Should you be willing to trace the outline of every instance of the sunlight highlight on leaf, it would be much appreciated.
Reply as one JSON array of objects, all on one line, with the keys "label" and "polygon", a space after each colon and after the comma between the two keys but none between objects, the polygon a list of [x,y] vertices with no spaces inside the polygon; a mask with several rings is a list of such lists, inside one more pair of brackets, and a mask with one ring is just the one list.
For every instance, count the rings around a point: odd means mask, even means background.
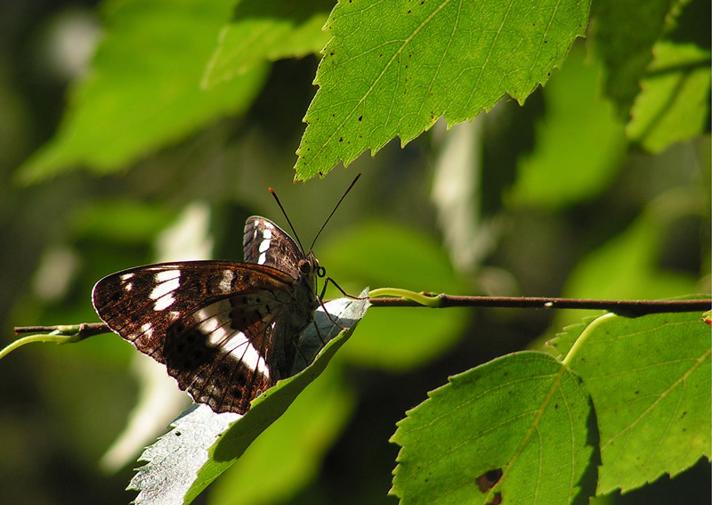
[{"label": "sunlight highlight on leaf", "polygon": [[391,492],[399,497],[402,505],[417,504],[459,505],[465,503],[489,504],[494,503],[568,505],[580,495],[586,496],[593,491],[589,472],[595,471],[594,448],[596,438],[589,398],[579,379],[559,362],[544,353],[522,352],[502,357],[451,378],[448,384],[430,393],[428,400],[408,412],[406,418],[400,422],[391,440],[401,446]]},{"label": "sunlight highlight on leaf", "polygon": [[347,165],[368,148],[374,153],[396,136],[405,144],[429,128],[443,115],[450,124],[462,122],[491,107],[506,93],[522,103],[536,86],[546,81],[552,68],[560,64],[576,37],[582,35],[588,18],[589,0],[546,0],[534,3],[525,0],[470,2],[460,0],[371,2],[361,1],[339,2],[325,26],[333,37],[326,48],[315,81],[320,87],[305,117],[307,127],[298,150],[296,178],[302,181],[326,173],[340,161]]},{"label": "sunlight highlight on leaf", "polygon": [[617,489],[628,491],[653,481],[665,473],[673,476],[690,467],[700,458],[712,456],[712,399],[710,392],[712,385],[712,336],[700,313],[659,314],[629,319],[609,314],[598,319],[585,330],[569,363],[570,368],[583,378],[585,386],[592,396],[599,428],[602,465],[599,470],[598,494],[605,494]]}]

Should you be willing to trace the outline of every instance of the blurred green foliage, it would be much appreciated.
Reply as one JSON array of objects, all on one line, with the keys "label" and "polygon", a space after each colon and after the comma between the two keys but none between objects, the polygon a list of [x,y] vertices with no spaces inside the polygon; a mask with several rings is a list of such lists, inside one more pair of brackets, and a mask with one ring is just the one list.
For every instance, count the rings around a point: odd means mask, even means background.
[{"label": "blurred green foliage", "polygon": [[[360,157],[348,171],[337,170],[321,181],[292,186],[294,153],[304,129],[301,120],[313,95],[318,56],[280,60],[316,49],[324,36],[316,23],[294,24],[288,14],[256,16],[262,26],[283,29],[277,44],[293,35],[298,42],[270,50],[263,41],[265,61],[246,74],[224,76],[206,89],[201,86],[209,60],[229,48],[230,30],[260,26],[240,24],[240,5],[261,9],[254,2],[136,1],[77,2],[31,0],[0,5],[0,329],[10,339],[13,325],[68,323],[96,320],[89,301],[92,284],[107,273],[156,260],[157,238],[191,202],[208,202],[215,255],[239,260],[244,217],[256,212],[282,221],[265,188],[276,187],[304,241],[308,242],[356,171],[365,174],[314,248],[327,270],[348,291],[387,286],[466,293],[665,298],[710,290],[709,1],[625,2],[633,15],[593,9],[591,38],[578,44],[546,88],[536,90],[522,106],[506,99],[479,117],[477,191],[473,191],[473,209],[498,223],[492,248],[471,273],[452,268],[430,200],[433,166],[441,144],[422,134],[403,149],[390,142],[374,158]],[[397,448],[387,442],[405,411],[425,400],[425,392],[445,383],[446,377],[539,341],[587,314],[505,310],[373,309],[339,355],[333,383],[315,383],[205,498],[210,503],[395,503],[388,491]],[[73,346],[27,348],[3,360],[0,369],[4,406],[0,415],[0,504],[127,503],[132,462],[115,475],[101,474],[97,461],[123,427],[140,387],[130,370],[132,347],[108,334]],[[672,480],[663,478],[637,491],[604,499],[612,504],[710,502],[710,472],[706,461]],[[259,489],[259,472],[273,471],[280,484]],[[304,11],[326,13],[328,2],[305,2]]]}]

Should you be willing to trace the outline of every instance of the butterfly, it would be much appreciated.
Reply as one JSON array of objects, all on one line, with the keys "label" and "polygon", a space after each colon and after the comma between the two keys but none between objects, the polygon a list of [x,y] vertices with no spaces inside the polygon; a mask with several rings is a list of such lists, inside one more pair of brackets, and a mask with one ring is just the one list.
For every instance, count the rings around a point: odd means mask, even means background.
[{"label": "butterfly", "polygon": [[218,261],[192,261],[156,264],[129,269],[107,276],[96,283],[91,296],[95,310],[110,329],[129,341],[139,350],[166,366],[168,372],[195,401],[209,405],[214,411],[245,413],[253,399],[281,379],[291,375],[298,353],[299,335],[313,320],[313,314],[321,303],[316,291],[317,277],[323,277],[325,272],[312,252],[305,253],[285,231],[265,217],[253,216],[246,220],[243,240],[244,262]]}]

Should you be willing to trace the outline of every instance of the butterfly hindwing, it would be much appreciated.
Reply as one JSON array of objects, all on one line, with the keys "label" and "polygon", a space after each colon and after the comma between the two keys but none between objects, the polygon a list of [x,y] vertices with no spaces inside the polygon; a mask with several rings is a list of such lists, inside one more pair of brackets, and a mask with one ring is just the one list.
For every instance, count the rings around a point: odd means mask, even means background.
[{"label": "butterfly hindwing", "polygon": [[[276,364],[272,364],[272,334],[284,305],[272,301],[269,313],[265,303],[257,305],[238,300],[246,296],[241,295],[213,303],[185,316],[169,327],[164,344],[166,366],[169,374],[177,380],[180,388],[186,390],[196,402],[205,403],[217,412],[228,411],[243,413],[249,408],[250,401],[275,382],[278,376]],[[257,294],[260,298],[265,295]]]},{"label": "butterfly hindwing", "polygon": [[296,280],[299,276],[298,265],[300,260],[304,258],[304,254],[292,238],[283,230],[270,220],[260,216],[251,216],[246,221],[244,230],[243,247],[244,261],[273,267],[290,275]]}]

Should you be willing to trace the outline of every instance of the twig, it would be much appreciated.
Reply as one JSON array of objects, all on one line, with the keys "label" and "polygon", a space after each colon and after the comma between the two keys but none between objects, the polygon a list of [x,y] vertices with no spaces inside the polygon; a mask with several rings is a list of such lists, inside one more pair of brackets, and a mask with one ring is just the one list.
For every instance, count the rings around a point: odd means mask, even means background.
[{"label": "twig", "polygon": [[577,299],[571,298],[537,297],[470,296],[461,296],[427,293],[415,293],[421,297],[425,297],[430,301],[426,303],[419,299],[406,298],[402,296],[390,297],[371,297],[369,301],[373,307],[419,307],[428,306],[436,308],[459,307],[488,307],[511,308],[607,310],[618,314],[635,316],[654,313],[703,311],[712,309],[712,299],[638,300]]},{"label": "twig", "polygon": [[75,336],[81,339],[100,334],[112,332],[105,323],[78,323],[80,324],[68,325],[29,326],[21,326],[13,328],[16,334],[41,333],[52,333],[56,335],[64,335]]},{"label": "twig", "polygon": [[[541,309],[570,309],[607,310],[618,314],[636,316],[655,313],[686,312],[712,310],[712,299],[638,300],[616,300],[539,297],[468,296],[462,296],[428,293],[419,293],[393,288],[383,288],[371,291],[371,294],[396,294],[400,296],[370,296],[369,301],[373,307],[429,307],[433,308],[466,307],[528,308]],[[105,323],[81,323],[74,325],[23,326],[14,328],[16,334],[41,333],[53,333],[57,335],[69,335],[84,338],[99,334],[112,332]]]}]

